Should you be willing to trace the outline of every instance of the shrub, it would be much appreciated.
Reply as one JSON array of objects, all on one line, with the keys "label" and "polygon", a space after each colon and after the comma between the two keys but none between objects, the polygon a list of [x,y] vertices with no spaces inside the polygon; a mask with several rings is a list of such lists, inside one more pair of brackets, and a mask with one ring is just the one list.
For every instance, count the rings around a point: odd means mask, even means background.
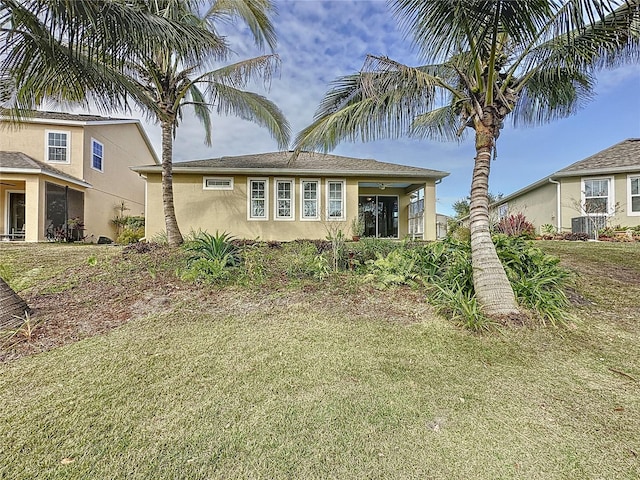
[{"label": "shrub", "polygon": [[206,232],[200,231],[192,234],[193,238],[184,244],[184,248],[190,253],[187,263],[187,267],[181,278],[185,280],[211,282],[226,280],[230,277],[227,267],[235,266],[238,262],[238,249],[232,242],[232,237],[225,232],[212,235]]},{"label": "shrub", "polygon": [[319,279],[323,279],[328,277],[330,272],[330,263],[326,255],[318,252],[317,246],[313,243],[305,241],[297,241],[282,245],[282,259],[284,264],[284,268],[288,277],[297,278],[309,277]]},{"label": "shrub", "polygon": [[510,215],[502,218],[496,226],[496,232],[505,234],[509,236],[518,237],[535,238],[535,229],[532,223],[529,222],[521,212],[516,215]]},{"label": "shrub", "polygon": [[185,249],[191,253],[189,260],[191,261],[203,258],[209,260],[221,263],[224,266],[235,266],[238,262],[238,249],[232,242],[233,238],[229,234],[225,232],[212,235],[206,232],[200,231],[195,233],[193,239],[185,243]]},{"label": "shrub", "polygon": [[407,285],[416,286],[418,275],[415,268],[416,262],[413,251],[403,248],[398,248],[390,252],[385,256],[378,253],[376,260],[369,260],[366,262],[368,274],[365,278],[374,280],[379,287],[383,288],[387,288],[394,285]]},{"label": "shrub", "polygon": [[134,229],[127,226],[122,231],[116,240],[116,243],[123,245],[132,244],[138,242],[142,238],[143,238],[145,233],[144,226],[140,227]]}]

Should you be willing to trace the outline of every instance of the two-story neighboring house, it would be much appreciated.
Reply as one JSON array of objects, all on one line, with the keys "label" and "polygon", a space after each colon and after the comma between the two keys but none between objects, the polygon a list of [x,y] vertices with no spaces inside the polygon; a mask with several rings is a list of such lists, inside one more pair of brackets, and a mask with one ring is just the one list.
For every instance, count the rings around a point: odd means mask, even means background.
[{"label": "two-story neighboring house", "polygon": [[516,192],[502,198],[492,205],[499,218],[522,212],[540,233],[542,225],[551,225],[559,232],[587,233],[593,237],[593,230],[609,225],[620,225],[624,227],[634,227],[640,224],[640,138],[630,138],[564,168]]},{"label": "two-story neighboring house", "polygon": [[139,120],[111,118],[101,116],[37,111],[17,125],[0,116],[0,238],[36,242],[59,237],[61,233],[95,242],[101,236],[113,238],[115,231],[112,221],[122,204],[130,215],[142,215],[145,207],[145,182],[128,167],[160,163]]}]

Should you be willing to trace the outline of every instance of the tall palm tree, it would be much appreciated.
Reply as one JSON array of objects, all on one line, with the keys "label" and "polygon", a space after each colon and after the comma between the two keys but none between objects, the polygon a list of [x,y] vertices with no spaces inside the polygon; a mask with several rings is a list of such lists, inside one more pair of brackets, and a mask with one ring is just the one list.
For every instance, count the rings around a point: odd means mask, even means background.
[{"label": "tall palm tree", "polygon": [[[218,113],[233,114],[266,127],[282,148],[289,143],[289,126],[279,109],[264,97],[242,90],[250,81],[258,79],[268,82],[278,65],[278,57],[273,53],[203,72],[206,67],[211,67],[229,59],[233,51],[216,29],[218,23],[240,20],[248,27],[256,45],[273,49],[276,44],[276,35],[269,16],[274,10],[271,0],[82,0],[0,0],[0,82],[0,101],[6,106],[13,106],[16,116],[49,100],[64,103],[94,104],[103,111],[127,109],[135,103],[151,118],[161,124],[162,132],[163,200],[168,241],[173,246],[183,242],[174,211],[172,185],[172,149],[175,132],[186,106],[193,106],[196,116],[205,125],[206,141],[209,145],[211,124],[210,109],[215,107]],[[198,14],[206,4],[207,9],[203,15]]]},{"label": "tall palm tree", "polygon": [[161,45],[187,58],[196,59],[201,57],[203,47],[223,52],[226,47],[222,39],[213,32],[185,24],[171,17],[163,17],[151,12],[142,0],[0,0],[0,102],[17,116],[23,115],[47,101],[95,106],[104,112],[127,108],[126,97],[130,87],[123,73],[127,62],[134,58],[147,57]]},{"label": "tall palm tree", "polygon": [[423,138],[460,140],[470,129],[474,131],[476,152],[470,194],[470,223],[474,290],[485,313],[494,318],[517,315],[518,309],[513,291],[497,255],[490,235],[488,189],[490,162],[504,122],[509,116],[515,125],[535,125],[571,115],[592,95],[596,70],[638,60],[640,19],[638,0],[390,0],[390,5],[427,64],[412,67],[378,56],[369,56],[360,72],[335,80],[319,106],[313,123],[298,134],[295,148],[330,150],[344,139],[365,141],[407,135]]},{"label": "tall palm tree", "polygon": [[[134,60],[129,65],[129,73],[134,91],[143,93],[134,98],[143,108],[147,105],[156,105],[154,109],[146,109],[150,117],[160,123],[162,132],[162,184],[166,231],[169,244],[175,246],[181,244],[183,240],[175,214],[172,183],[172,152],[174,136],[186,106],[192,106],[195,114],[205,128],[205,143],[211,145],[211,122],[210,109],[214,107],[219,114],[231,114],[266,127],[282,149],[288,146],[290,133],[289,124],[276,105],[261,95],[243,90],[247,83],[253,80],[269,81],[279,62],[277,55],[273,54],[256,57],[203,72],[204,68],[213,62],[228,59],[232,51],[226,46],[221,53],[212,48],[208,57],[189,58],[169,49],[159,48],[149,57]],[[258,46],[268,45],[273,48],[275,44],[275,33],[268,14],[272,7],[270,0],[219,0],[212,3],[208,11],[202,16],[186,4],[176,5],[173,1],[154,1],[149,3],[155,6],[157,14],[178,19],[183,23],[215,32],[215,23],[223,19],[238,17],[248,25]]]}]

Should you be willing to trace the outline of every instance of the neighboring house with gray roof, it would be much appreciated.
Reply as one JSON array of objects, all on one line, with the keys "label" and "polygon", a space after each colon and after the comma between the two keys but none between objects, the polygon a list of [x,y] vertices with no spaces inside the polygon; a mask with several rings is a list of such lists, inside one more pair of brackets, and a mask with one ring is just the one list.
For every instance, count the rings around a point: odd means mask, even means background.
[{"label": "neighboring house with gray roof", "polygon": [[[360,218],[364,226],[363,237],[402,238],[406,236],[428,239],[436,239],[435,187],[437,183],[449,173],[429,169],[334,155],[302,152],[294,159],[292,153],[287,151],[173,163],[173,186],[176,217],[183,233],[200,230],[227,232],[238,238],[269,240],[324,239],[330,231],[342,230],[346,235],[352,235],[351,225],[354,218]],[[131,168],[147,180],[146,235],[150,237],[165,230],[162,199],[161,178],[162,169],[158,164]]]},{"label": "neighboring house with gray roof", "polygon": [[144,210],[144,182],[128,167],[159,162],[147,136],[138,120],[53,112],[34,111],[21,118],[19,122],[11,122],[7,111],[0,110],[0,239],[38,241],[65,236],[94,242],[101,236],[114,237],[116,233],[112,221],[116,214],[115,208],[124,204],[131,215],[141,215]]},{"label": "neighboring house with gray roof", "polygon": [[508,215],[522,213],[535,227],[539,233],[542,225],[551,224],[560,232],[582,232],[592,234],[595,228],[601,228],[607,225],[629,227],[640,225],[640,138],[631,138],[623,141],[591,156],[568,166],[512,194],[506,196],[491,206],[501,218]]}]

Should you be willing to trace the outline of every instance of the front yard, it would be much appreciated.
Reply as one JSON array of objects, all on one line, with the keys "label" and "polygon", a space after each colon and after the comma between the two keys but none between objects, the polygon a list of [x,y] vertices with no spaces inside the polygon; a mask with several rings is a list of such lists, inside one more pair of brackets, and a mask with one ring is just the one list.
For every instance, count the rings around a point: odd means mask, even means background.
[{"label": "front yard", "polygon": [[514,327],[483,335],[471,333],[434,314],[421,291],[405,287],[379,291],[346,273],[321,281],[286,281],[231,287],[201,286],[183,282],[175,274],[175,259],[165,251],[122,254],[120,247],[0,244],[0,272],[39,312],[36,317],[46,320],[29,343],[1,352],[5,361],[0,367],[0,479],[44,479],[363,478],[397,479],[578,478],[634,479],[640,477],[640,312],[640,248],[635,244],[543,242],[544,247],[578,273],[572,297],[575,320],[566,329]]}]

